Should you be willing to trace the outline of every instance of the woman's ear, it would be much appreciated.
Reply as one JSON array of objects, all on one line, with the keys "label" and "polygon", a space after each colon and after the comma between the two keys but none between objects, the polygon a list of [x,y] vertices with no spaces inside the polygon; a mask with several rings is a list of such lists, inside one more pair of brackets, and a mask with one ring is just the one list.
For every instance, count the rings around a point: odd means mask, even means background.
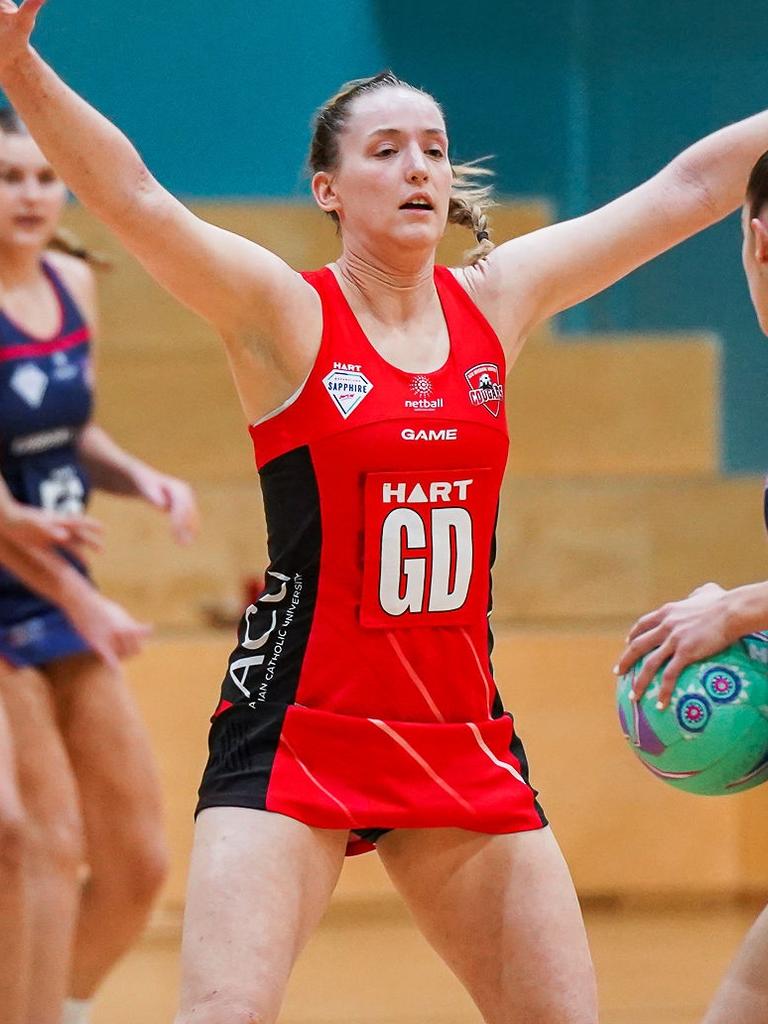
[{"label": "woman's ear", "polygon": [[311,184],[312,191],[316,202],[322,211],[326,213],[338,212],[340,205],[336,191],[333,176],[323,170],[314,174]]},{"label": "woman's ear", "polygon": [[753,234],[754,244],[754,251],[756,262],[761,265],[768,263],[768,228],[760,218],[753,218],[750,223]]}]

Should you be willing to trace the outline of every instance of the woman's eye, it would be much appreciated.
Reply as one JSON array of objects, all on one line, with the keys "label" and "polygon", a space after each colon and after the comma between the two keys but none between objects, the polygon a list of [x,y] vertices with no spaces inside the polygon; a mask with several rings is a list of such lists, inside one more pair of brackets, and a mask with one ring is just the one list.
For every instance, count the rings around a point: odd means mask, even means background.
[{"label": "woman's eye", "polygon": [[53,171],[43,172],[43,173],[39,175],[38,180],[41,185],[48,185],[56,183],[58,179],[56,175]]},{"label": "woman's eye", "polygon": [[387,147],[378,151],[374,154],[378,157],[387,157],[397,152],[393,147]]},{"label": "woman's eye", "polygon": [[17,171],[9,170],[0,171],[0,180],[8,184],[18,184],[21,180],[21,176]]},{"label": "woman's eye", "polygon": [[436,147],[433,147],[427,150],[427,152],[431,157],[443,158],[444,154],[442,150]]}]

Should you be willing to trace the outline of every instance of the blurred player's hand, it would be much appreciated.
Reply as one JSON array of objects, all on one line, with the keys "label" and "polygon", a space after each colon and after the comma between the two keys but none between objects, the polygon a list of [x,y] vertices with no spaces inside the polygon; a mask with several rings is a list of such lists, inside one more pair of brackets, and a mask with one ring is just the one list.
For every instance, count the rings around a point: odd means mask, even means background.
[{"label": "blurred player's hand", "polygon": [[11,66],[17,60],[28,50],[29,41],[38,14],[46,0],[26,0],[21,4],[17,4],[9,0],[0,0],[0,69]]},{"label": "blurred player's hand", "polygon": [[142,466],[136,473],[135,482],[139,495],[154,506],[166,512],[170,518],[172,534],[177,542],[185,545],[191,543],[199,531],[199,514],[195,496],[190,486],[185,482],[174,477],[163,474],[147,466]]},{"label": "blurred player's hand", "polygon": [[77,555],[82,555],[88,550],[100,551],[102,547],[103,526],[96,519],[86,516],[66,516],[16,502],[12,502],[0,512],[0,535],[23,547],[57,547],[66,549]]},{"label": "blurred player's hand", "polygon": [[679,675],[687,665],[721,651],[737,638],[731,635],[733,628],[727,598],[728,592],[715,583],[708,583],[695,590],[685,599],[667,604],[641,617],[633,626],[627,638],[627,644],[614,670],[619,674],[625,674],[644,654],[648,656],[632,684],[633,699],[639,699],[664,663],[668,662],[662,676],[662,683],[658,703],[660,709],[667,707]]},{"label": "blurred player's hand", "polygon": [[95,590],[89,588],[89,592],[83,594],[64,609],[69,619],[96,654],[112,667],[116,667],[120,660],[138,654],[153,627],[138,622],[122,607]]}]

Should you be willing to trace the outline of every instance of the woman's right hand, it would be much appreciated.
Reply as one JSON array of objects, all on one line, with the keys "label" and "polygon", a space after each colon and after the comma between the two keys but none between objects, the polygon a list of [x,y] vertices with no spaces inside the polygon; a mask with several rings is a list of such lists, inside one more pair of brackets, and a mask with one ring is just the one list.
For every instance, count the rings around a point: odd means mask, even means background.
[{"label": "woman's right hand", "polygon": [[96,654],[112,667],[116,667],[122,659],[138,654],[152,630],[151,626],[138,622],[120,605],[93,589],[63,609],[74,626]]},{"label": "woman's right hand", "polygon": [[0,0],[0,69],[11,66],[28,51],[30,38],[39,12],[46,0],[26,0],[20,6],[10,0]]},{"label": "woman's right hand", "polygon": [[66,516],[11,500],[0,512],[0,535],[22,547],[58,547],[68,550],[78,556],[88,550],[101,551],[103,529],[99,520],[86,516]]}]

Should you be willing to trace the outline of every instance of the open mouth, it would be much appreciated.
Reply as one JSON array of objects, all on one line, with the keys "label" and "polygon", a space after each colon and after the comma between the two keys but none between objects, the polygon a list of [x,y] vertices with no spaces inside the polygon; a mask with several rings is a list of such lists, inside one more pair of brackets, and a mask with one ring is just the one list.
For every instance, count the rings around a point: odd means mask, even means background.
[{"label": "open mouth", "polygon": [[433,205],[426,200],[412,200],[405,203],[400,206],[400,210],[413,210],[426,211],[428,212],[433,210]]},{"label": "open mouth", "polygon": [[35,229],[45,225],[45,217],[34,215],[21,215],[14,218],[14,223],[21,228],[30,229]]}]

